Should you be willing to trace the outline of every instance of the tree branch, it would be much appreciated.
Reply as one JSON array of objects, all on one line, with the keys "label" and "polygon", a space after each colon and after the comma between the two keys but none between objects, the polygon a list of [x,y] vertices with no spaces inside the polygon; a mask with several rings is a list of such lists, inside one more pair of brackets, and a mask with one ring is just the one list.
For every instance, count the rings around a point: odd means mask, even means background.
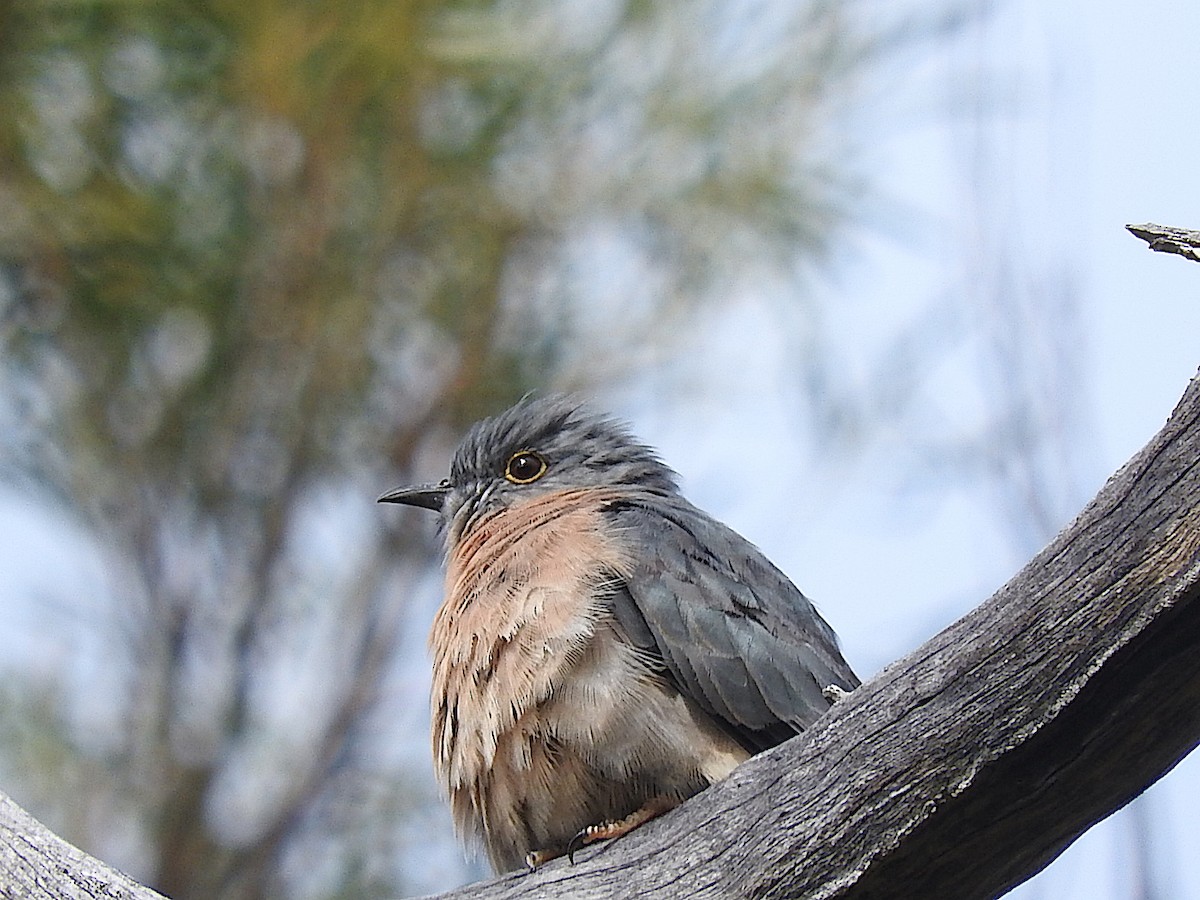
[{"label": "tree branch", "polygon": [[[745,897],[782,898],[994,897],[1040,870],[1086,829],[1139,794],[1200,741],[1200,383],[1195,377],[1163,430],[1107,484],[1080,516],[995,596],[841,701],[807,733],[744,764],[723,782],[625,838],[583,851],[573,865],[561,859],[530,875],[516,874],[440,896],[447,898]],[[90,897],[87,884],[121,885],[105,896],[157,898],[55,838],[8,802],[0,810],[0,884],[29,885],[22,897]]]},{"label": "tree branch", "polygon": [[166,900],[163,896],[93,858],[55,835],[34,819],[7,796],[0,792],[0,897],[27,900],[93,900],[98,897],[107,900]]},{"label": "tree branch", "polygon": [[928,896],[990,899],[1034,875],[1094,823],[1116,810],[1169,770],[1200,741],[1200,380],[1196,378],[1161,433],[1115,476],[1072,524],[991,599],[842,700],[807,733],[747,762],[724,781],[636,833],[529,875],[517,874],[441,897],[735,897],[874,898]]},{"label": "tree branch", "polygon": [[1174,253],[1191,260],[1200,262],[1200,231],[1189,230],[1147,223],[1143,225],[1127,225],[1126,228],[1137,237],[1147,242],[1151,250]]}]

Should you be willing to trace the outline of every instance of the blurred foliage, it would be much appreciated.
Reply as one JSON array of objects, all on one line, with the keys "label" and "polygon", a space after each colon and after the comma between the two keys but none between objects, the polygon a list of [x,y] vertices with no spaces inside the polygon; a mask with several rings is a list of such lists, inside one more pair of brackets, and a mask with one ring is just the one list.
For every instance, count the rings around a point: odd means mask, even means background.
[{"label": "blurred foliage", "polygon": [[[594,2],[152,2],[148,0],[0,0],[0,333],[4,395],[3,472],[38,484],[86,521],[112,567],[114,597],[91,620],[109,700],[37,684],[3,715],[43,725],[7,734],[8,766],[76,843],[124,854],[120,861],[173,897],[366,896],[406,890],[428,794],[387,749],[422,727],[424,698],[399,688],[413,663],[411,598],[430,567],[429,533],[407,518],[388,531],[366,503],[383,488],[411,476],[422,454],[443,456],[462,424],[531,390],[636,375],[637,348],[665,340],[690,311],[756,271],[786,272],[823,257],[861,192],[839,124],[876,57],[895,37],[865,28],[868,17],[852,3]],[[71,705],[96,708],[72,725]],[[613,267],[636,273],[611,288]]]}]

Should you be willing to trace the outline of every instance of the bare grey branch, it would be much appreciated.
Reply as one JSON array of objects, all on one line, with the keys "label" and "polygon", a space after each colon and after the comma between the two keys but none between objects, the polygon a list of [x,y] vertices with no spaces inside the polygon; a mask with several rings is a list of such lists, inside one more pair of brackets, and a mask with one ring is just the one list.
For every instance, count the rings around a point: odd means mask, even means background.
[{"label": "bare grey branch", "polygon": [[1142,225],[1127,225],[1126,228],[1137,237],[1147,242],[1151,250],[1178,254],[1190,260],[1200,262],[1200,231],[1176,228],[1147,223]]},{"label": "bare grey branch", "polygon": [[[1038,872],[1090,826],[1134,798],[1200,743],[1200,471],[1200,380],[1196,377],[1162,431],[1110,480],[1088,507],[994,597],[838,702],[808,732],[741,765],[729,778],[632,834],[527,874],[515,874],[441,895],[445,897],[866,898],[933,896],[991,899]],[[5,799],[0,807],[0,883],[6,896],[159,898],[56,838]]]},{"label": "bare grey branch", "polygon": [[98,897],[107,900],[167,900],[160,894],[143,886],[56,836],[4,794],[0,793],[0,897],[24,900],[93,900]]}]

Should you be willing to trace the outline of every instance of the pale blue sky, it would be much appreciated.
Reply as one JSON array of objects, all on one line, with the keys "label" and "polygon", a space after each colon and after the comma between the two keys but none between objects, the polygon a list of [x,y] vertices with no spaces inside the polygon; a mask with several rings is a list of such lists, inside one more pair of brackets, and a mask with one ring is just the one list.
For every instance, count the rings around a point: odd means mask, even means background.
[{"label": "pale blue sky", "polygon": [[[872,148],[872,172],[890,196],[923,211],[909,235],[881,234],[855,243],[855,260],[823,286],[850,365],[856,344],[872,345],[916,315],[940,291],[965,293],[990,276],[988,247],[1018,254],[1029,280],[1068,278],[1074,289],[1067,332],[1054,340],[1076,351],[1078,393],[1063,398],[1064,493],[1056,512],[1058,528],[1160,428],[1200,363],[1200,265],[1147,250],[1123,225],[1148,221],[1200,229],[1200,134],[1193,87],[1200,83],[1200,3],[1024,2],[997,5],[993,18],[900,89],[915,109],[942,90],[945,104],[959,86],[947,84],[947,73],[984,61],[980,79],[997,90],[996,111],[975,124],[930,116],[928,126],[902,126]],[[806,446],[806,425],[796,418],[794,345],[780,337],[776,307],[756,296],[712,314],[713,324],[659,375],[620,399],[638,428],[683,473],[691,498],[753,539],[818,603],[843,637],[849,657],[865,676],[904,653],[993,592],[1044,542],[1039,535],[1022,536],[996,513],[1005,485],[970,480],[946,490],[926,483],[906,490],[911,445],[949,427],[969,428],[981,415],[987,383],[968,340],[928,376],[930,422],[913,421],[874,436],[867,450],[847,461],[829,460]],[[1162,897],[1200,899],[1200,845],[1194,811],[1200,807],[1200,761],[1193,754],[1144,798]],[[1123,813],[1093,829],[1048,870],[1013,893],[1013,897],[1102,900],[1131,898],[1134,829]],[[1036,288],[1027,307],[1039,315]]]}]

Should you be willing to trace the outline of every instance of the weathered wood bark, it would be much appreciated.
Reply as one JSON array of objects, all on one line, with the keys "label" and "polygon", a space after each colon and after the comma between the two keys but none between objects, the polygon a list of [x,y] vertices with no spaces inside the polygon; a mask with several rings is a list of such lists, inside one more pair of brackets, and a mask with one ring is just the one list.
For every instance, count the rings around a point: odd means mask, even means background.
[{"label": "weathered wood bark", "polygon": [[8,797],[0,793],[0,896],[8,900],[53,900],[164,900],[162,895],[139,884],[59,838],[30,816]]},{"label": "weathered wood bark", "polygon": [[[1200,742],[1200,376],[1196,377],[1161,433],[1113,478],[1077,519],[995,596],[840,702],[809,732],[744,764],[725,781],[626,838],[582,852],[574,865],[560,860],[531,875],[515,874],[442,897],[796,897],[813,898],[994,897],[1040,870],[1084,830],[1137,795]],[[158,897],[60,841],[6,800],[0,806],[0,882],[6,897]]]},{"label": "weathered wood bark", "polygon": [[529,875],[514,875],[442,897],[797,897],[812,898],[995,897],[1040,870],[1092,824],[1131,800],[1200,742],[1200,376],[1191,385],[1163,431],[1112,479],[1076,520],[994,597],[840,702],[811,731],[745,764],[728,779],[638,833]]}]

